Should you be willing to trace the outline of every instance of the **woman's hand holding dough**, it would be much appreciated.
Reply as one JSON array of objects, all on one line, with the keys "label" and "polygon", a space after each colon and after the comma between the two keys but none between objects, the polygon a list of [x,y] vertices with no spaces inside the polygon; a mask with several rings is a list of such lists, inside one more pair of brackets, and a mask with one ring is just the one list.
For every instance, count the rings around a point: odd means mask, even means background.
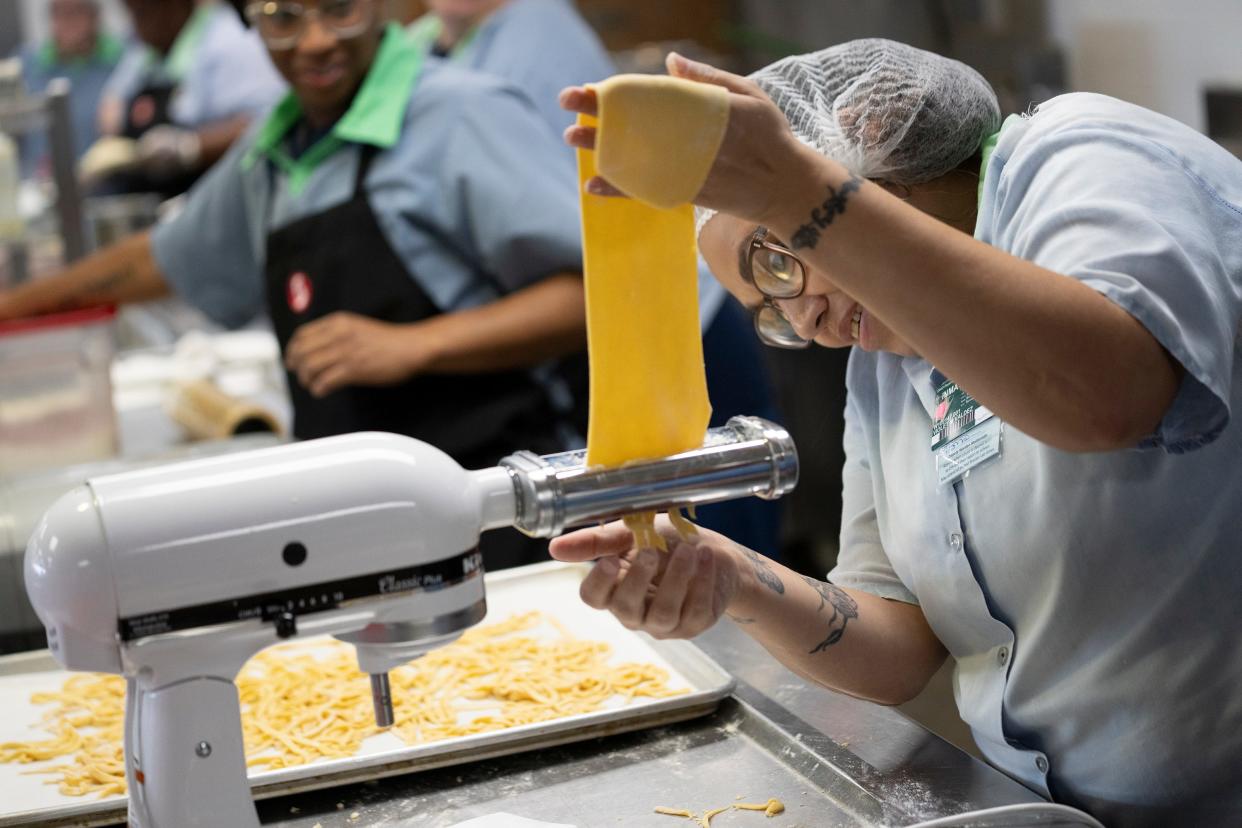
[{"label": "woman's hand holding dough", "polygon": [[[689,80],[723,87],[730,92],[730,111],[724,139],[704,185],[694,200],[696,204],[732,214],[757,224],[765,224],[781,210],[781,193],[788,190],[789,182],[805,180],[804,168],[833,163],[796,140],[784,116],[757,84],[750,80],[685,58],[673,52],[666,61],[671,75]],[[597,100],[594,90],[586,87],[569,87],[561,92],[560,103],[564,109],[582,114],[597,115]],[[573,125],[565,131],[565,141],[578,149],[594,150],[596,137],[596,128]],[[588,192],[601,195],[624,195],[605,179],[595,178],[587,183]]]}]

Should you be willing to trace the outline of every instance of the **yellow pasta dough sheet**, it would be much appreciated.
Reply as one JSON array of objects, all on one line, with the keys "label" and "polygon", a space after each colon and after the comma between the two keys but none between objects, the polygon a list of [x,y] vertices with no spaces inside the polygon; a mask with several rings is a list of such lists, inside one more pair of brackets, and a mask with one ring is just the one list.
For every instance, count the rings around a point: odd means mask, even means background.
[{"label": "yellow pasta dough sheet", "polygon": [[[386,765],[466,750],[473,745],[481,749],[545,733],[550,743],[573,741],[573,732],[596,724],[621,723],[617,730],[631,729],[704,714],[732,690],[732,678],[688,642],[655,642],[624,629],[611,616],[591,610],[578,600],[577,589],[587,569],[553,562],[487,575],[488,616],[474,629],[499,631],[498,642],[517,636],[532,641],[524,646],[548,645],[551,649],[568,640],[598,643],[619,687],[629,686],[604,698],[589,712],[573,712],[572,699],[563,718],[507,724],[496,730],[490,725],[519,708],[497,703],[497,697],[519,700],[540,696],[540,684],[511,676],[482,698],[447,699],[414,727],[428,730],[405,735],[425,740],[410,744],[390,730],[363,739],[351,757],[318,759],[310,764],[285,766],[283,761],[259,763],[250,768],[252,786],[296,784],[303,789],[333,785],[333,774],[369,768],[382,777]],[[66,796],[37,771],[67,761],[58,759],[31,764],[0,764],[0,826],[32,825],[47,819],[113,817],[124,808],[125,796]],[[49,733],[40,725],[47,707],[31,703],[32,693],[57,693],[74,674],[56,670],[6,675],[24,657],[0,658],[0,729],[0,743],[45,741]],[[323,637],[269,648],[248,669],[280,671],[304,658],[331,659],[344,644]],[[579,647],[562,652],[562,659],[593,659],[595,647]],[[653,673],[628,671],[626,664],[655,668]],[[642,687],[658,690],[654,695],[626,695]],[[400,712],[403,703],[394,680],[394,699]],[[372,724],[368,715],[358,718],[362,728]],[[664,678],[661,687],[651,683],[652,676]],[[363,693],[368,689],[365,678],[359,677]]]},{"label": "yellow pasta dough sheet", "polygon": [[[633,461],[663,457],[702,446],[711,411],[706,385],[697,290],[697,257],[693,210],[688,204],[665,211],[633,200],[581,194],[590,375],[588,465],[616,466]],[[579,171],[583,183],[595,174],[595,153],[579,151]],[[594,123],[584,115],[581,123]]]},{"label": "yellow pasta dough sheet", "polygon": [[729,94],[724,88],[667,76],[625,74],[591,85],[597,95],[599,119],[596,165],[602,175],[623,191],[658,208],[675,208],[694,200],[702,188],[719,151],[727,128],[730,108]]}]

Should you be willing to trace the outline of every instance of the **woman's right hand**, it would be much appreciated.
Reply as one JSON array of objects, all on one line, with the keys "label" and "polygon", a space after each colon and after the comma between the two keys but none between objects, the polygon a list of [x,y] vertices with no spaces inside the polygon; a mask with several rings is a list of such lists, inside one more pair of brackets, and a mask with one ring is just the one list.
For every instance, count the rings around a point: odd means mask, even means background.
[{"label": "woman's right hand", "polygon": [[553,559],[569,562],[595,561],[595,565],[579,587],[583,602],[594,608],[609,611],[628,629],[645,631],[657,639],[692,638],[713,626],[727,610],[741,583],[740,558],[736,544],[720,534],[699,527],[695,538],[684,540],[663,515],[657,521],[657,528],[668,546],[669,552],[636,548],[634,534],[620,522],[581,530],[552,540],[550,550]]},{"label": "woman's right hand", "polygon": [[[728,213],[759,225],[768,225],[782,208],[784,197],[794,183],[804,180],[803,166],[831,163],[799,142],[793,133],[785,116],[754,81],[672,53],[667,58],[668,71],[676,77],[723,87],[730,92],[730,111],[726,133],[704,186],[694,200],[695,204]],[[566,110],[593,116],[597,114],[597,100],[594,90],[586,87],[571,87],[560,92],[560,105]],[[574,147],[587,150],[595,149],[596,128],[574,125],[565,130],[565,142]],[[598,177],[586,183],[588,192],[599,195],[624,195],[607,181]]]}]

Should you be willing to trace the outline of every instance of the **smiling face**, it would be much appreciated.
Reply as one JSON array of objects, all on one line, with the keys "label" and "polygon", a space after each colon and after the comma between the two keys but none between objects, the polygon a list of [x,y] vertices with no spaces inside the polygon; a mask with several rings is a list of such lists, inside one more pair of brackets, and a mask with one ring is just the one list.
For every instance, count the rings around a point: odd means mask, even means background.
[{"label": "smiling face", "polygon": [[133,23],[135,31],[143,42],[161,54],[166,54],[172,47],[183,28],[193,14],[195,6],[193,0],[125,0],[125,4]]},{"label": "smiling face", "polygon": [[[342,38],[318,19],[308,21],[297,43],[289,48],[268,50],[274,65],[296,94],[309,121],[316,126],[330,126],[347,111],[375,59],[383,33],[383,25],[372,7],[368,12],[372,16],[370,25],[357,36]],[[311,9],[340,4],[340,0],[304,0],[305,7]]]},{"label": "smiling face", "polygon": [[[857,345],[868,351],[886,351],[906,356],[916,355],[913,349],[864,308],[836,287],[827,274],[810,268],[807,273],[806,289],[798,298],[773,300],[789,319],[800,336],[824,347],[838,348]],[[731,215],[719,214],[704,227],[699,240],[700,248],[712,271],[724,287],[744,305],[753,311],[762,306],[765,297],[742,275],[743,261],[757,227]]]},{"label": "smiling face", "polygon": [[83,57],[89,55],[96,47],[99,28],[99,10],[91,0],[53,0],[50,7],[51,33],[57,54],[63,58]]}]

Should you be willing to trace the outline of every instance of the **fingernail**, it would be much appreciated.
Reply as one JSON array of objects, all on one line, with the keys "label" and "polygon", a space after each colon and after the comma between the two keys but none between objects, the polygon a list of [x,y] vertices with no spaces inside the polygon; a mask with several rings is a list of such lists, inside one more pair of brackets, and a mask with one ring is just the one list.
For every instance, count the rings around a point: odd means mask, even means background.
[{"label": "fingernail", "polygon": [[618,563],[615,557],[607,557],[605,558],[599,559],[595,562],[595,566],[606,574],[615,574],[618,569]]},{"label": "fingernail", "polygon": [[587,193],[595,195],[603,195],[606,191],[602,182],[597,178],[591,178],[586,182],[585,189]]}]

